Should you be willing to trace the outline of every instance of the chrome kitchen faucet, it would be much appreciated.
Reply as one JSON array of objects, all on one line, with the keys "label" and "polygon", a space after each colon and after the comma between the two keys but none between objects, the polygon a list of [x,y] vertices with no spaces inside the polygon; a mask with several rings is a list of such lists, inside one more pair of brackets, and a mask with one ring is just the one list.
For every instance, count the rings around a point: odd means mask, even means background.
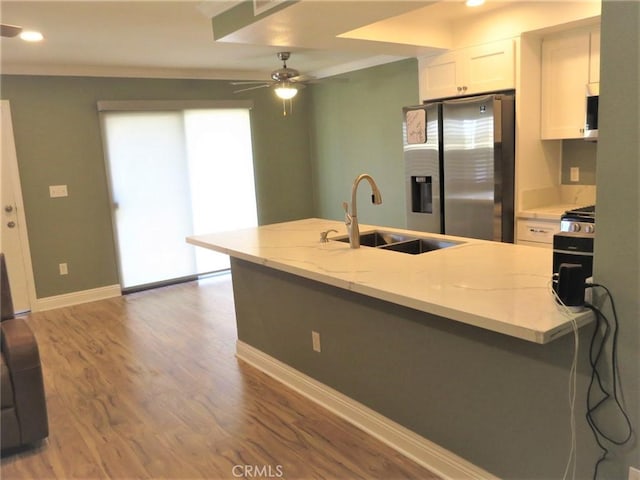
[{"label": "chrome kitchen faucet", "polygon": [[353,182],[351,196],[351,213],[349,213],[349,205],[347,202],[343,202],[343,207],[345,211],[345,224],[346,224],[351,248],[360,248],[360,237],[359,226],[357,216],[357,191],[359,183],[363,180],[367,180],[371,186],[372,194],[372,203],[378,205],[382,203],[382,197],[379,189],[373,178],[367,174],[360,174]]}]

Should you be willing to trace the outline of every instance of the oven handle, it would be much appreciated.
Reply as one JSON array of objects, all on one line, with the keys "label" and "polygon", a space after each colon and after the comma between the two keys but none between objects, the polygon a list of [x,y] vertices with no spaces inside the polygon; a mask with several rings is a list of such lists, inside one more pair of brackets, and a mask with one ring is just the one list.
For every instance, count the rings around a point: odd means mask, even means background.
[{"label": "oven handle", "polygon": [[554,249],[553,252],[556,253],[573,255],[580,256],[594,256],[594,252],[574,251]]}]

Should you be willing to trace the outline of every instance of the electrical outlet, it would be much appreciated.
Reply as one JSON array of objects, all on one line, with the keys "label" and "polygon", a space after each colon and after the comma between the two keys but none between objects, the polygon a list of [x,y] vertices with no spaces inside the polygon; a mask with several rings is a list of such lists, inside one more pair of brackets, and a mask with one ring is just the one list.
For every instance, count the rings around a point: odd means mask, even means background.
[{"label": "electrical outlet", "polygon": [[50,197],[52,198],[67,197],[68,195],[67,185],[50,185],[49,188]]},{"label": "electrical outlet", "polygon": [[59,274],[62,275],[67,275],[68,273],[68,267],[67,263],[60,263],[59,266]]},{"label": "electrical outlet", "polygon": [[320,334],[316,331],[312,331],[312,343],[313,351],[317,352],[321,352]]},{"label": "electrical outlet", "polygon": [[628,480],[640,480],[640,469],[638,469],[633,467],[629,467],[629,473]]},{"label": "electrical outlet", "polygon": [[580,171],[579,167],[571,167],[570,170],[570,181],[573,182],[579,182],[580,176]]}]

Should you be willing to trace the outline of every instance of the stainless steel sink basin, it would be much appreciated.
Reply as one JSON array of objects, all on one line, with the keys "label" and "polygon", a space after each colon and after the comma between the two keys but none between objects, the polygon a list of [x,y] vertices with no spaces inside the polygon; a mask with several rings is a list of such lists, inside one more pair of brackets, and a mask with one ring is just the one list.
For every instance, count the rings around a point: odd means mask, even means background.
[{"label": "stainless steel sink basin", "polygon": [[[381,231],[377,231],[364,232],[360,233],[360,246],[379,247],[415,238],[404,235],[391,232]],[[347,235],[342,237],[335,238],[331,240],[349,243],[349,239]]]},{"label": "stainless steel sink basin", "polygon": [[458,245],[462,242],[445,241],[432,238],[417,238],[417,239],[400,242],[387,245],[381,247],[382,249],[389,250],[416,255],[457,245]]},{"label": "stainless steel sink basin", "polygon": [[[407,235],[394,232],[375,230],[376,231],[362,232],[360,235],[360,245],[377,248],[415,255],[424,253],[461,244],[462,242],[449,241],[431,237],[420,237]],[[331,239],[334,241],[349,243],[348,235]]]}]

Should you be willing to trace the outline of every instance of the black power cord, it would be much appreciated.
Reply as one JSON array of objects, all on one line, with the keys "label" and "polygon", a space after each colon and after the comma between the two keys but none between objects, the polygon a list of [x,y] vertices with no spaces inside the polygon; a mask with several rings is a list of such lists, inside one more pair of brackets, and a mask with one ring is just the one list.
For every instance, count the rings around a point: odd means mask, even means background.
[{"label": "black power cord", "polygon": [[[584,305],[596,314],[596,326],[590,344],[589,359],[592,370],[591,378],[587,392],[587,408],[586,419],[594,435],[596,442],[603,452],[594,467],[593,479],[596,480],[600,464],[606,459],[610,450],[604,445],[605,441],[617,446],[622,446],[630,440],[633,434],[633,429],[628,415],[621,404],[618,394],[618,387],[621,383],[618,370],[617,355],[619,324],[613,296],[607,287],[601,284],[589,283],[585,287],[590,288],[598,287],[604,289],[610,302],[613,315],[613,327],[601,310],[588,302]],[[615,406],[625,420],[627,432],[623,439],[616,439],[611,435],[603,432],[602,427],[598,425],[595,413],[610,400],[615,402]],[[605,345],[611,334],[611,373],[612,389],[610,393],[603,384],[599,364],[602,358]],[[596,385],[600,392],[601,396],[600,400],[594,399]]]}]

